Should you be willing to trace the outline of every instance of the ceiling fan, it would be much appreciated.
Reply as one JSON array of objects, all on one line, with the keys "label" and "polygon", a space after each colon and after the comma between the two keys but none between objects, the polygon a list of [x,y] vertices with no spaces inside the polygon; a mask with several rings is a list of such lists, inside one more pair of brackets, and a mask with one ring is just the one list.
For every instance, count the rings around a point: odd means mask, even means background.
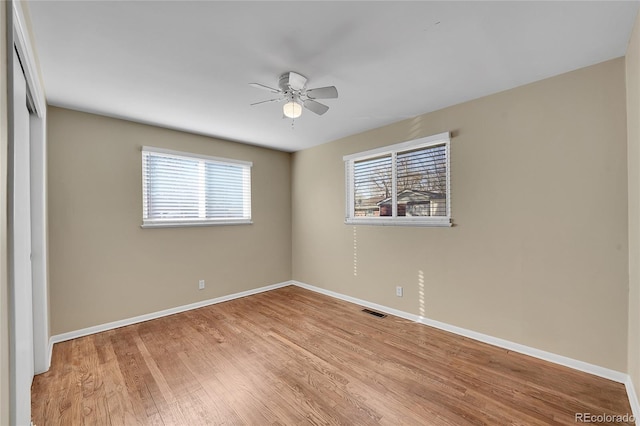
[{"label": "ceiling fan", "polygon": [[319,115],[326,113],[329,107],[314,100],[317,99],[330,99],[339,97],[336,87],[332,86],[309,89],[306,88],[307,78],[302,75],[295,72],[287,72],[279,76],[278,89],[259,83],[248,83],[253,87],[265,90],[275,94],[279,94],[279,97],[250,104],[251,106],[266,103],[287,101],[283,106],[284,118],[297,118],[301,116],[303,107]]}]

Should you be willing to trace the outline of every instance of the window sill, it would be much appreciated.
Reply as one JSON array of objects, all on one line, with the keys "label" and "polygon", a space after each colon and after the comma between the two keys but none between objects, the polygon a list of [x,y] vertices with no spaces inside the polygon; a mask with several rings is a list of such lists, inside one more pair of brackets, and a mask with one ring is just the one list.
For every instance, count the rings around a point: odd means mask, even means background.
[{"label": "window sill", "polygon": [[192,222],[186,221],[168,222],[155,222],[143,223],[140,228],[164,228],[187,227],[217,226],[240,225],[244,225],[253,224],[253,221],[250,219],[241,219],[239,220],[228,220],[206,221],[207,222],[199,221]]},{"label": "window sill", "polygon": [[384,218],[345,218],[345,224],[352,225],[363,225],[386,226],[402,226],[425,227],[451,227],[452,225],[450,218],[441,218],[443,219],[425,221],[424,219],[412,219]]}]

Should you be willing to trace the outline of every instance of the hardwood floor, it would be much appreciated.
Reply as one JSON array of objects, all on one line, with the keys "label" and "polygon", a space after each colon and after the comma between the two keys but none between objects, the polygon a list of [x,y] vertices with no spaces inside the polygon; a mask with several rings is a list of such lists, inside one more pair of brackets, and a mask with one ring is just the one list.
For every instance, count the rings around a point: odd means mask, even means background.
[{"label": "hardwood floor", "polygon": [[361,312],[362,307],[295,287],[287,287],[256,295],[56,344],[50,371],[35,378],[32,390],[33,421],[37,425],[262,425],[271,424],[420,425],[515,424],[519,425],[576,424],[575,413],[631,415],[624,385],[391,316],[382,319]]}]

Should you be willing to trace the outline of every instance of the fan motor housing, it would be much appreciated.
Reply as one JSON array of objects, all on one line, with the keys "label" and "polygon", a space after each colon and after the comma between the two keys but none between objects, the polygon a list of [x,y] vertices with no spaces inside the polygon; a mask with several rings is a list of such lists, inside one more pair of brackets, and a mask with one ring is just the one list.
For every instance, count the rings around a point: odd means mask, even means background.
[{"label": "fan motor housing", "polygon": [[305,80],[307,78],[300,74],[291,72],[287,72],[282,74],[279,78],[278,85],[281,90],[286,93],[287,92],[294,91],[296,90],[291,87],[291,83],[290,80],[291,74],[295,74],[299,77]]}]

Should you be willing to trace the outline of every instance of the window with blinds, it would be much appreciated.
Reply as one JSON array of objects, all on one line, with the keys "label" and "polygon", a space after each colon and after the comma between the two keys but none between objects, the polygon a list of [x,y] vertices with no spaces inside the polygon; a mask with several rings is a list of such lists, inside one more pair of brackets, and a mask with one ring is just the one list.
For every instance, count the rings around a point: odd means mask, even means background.
[{"label": "window with blinds", "polygon": [[251,171],[252,163],[242,161],[205,156],[150,147],[142,147],[143,227],[172,226],[183,226],[251,223]]},{"label": "window with blinds", "polygon": [[385,156],[376,158],[358,161],[354,162],[353,178],[354,188],[354,213],[356,217],[379,216],[379,210],[378,203],[383,200],[391,196],[392,190],[392,177],[391,156]]},{"label": "window with blinds", "polygon": [[450,206],[449,133],[443,133],[429,137],[350,155],[344,157],[346,182],[346,223],[364,224],[434,226],[451,226]]}]

